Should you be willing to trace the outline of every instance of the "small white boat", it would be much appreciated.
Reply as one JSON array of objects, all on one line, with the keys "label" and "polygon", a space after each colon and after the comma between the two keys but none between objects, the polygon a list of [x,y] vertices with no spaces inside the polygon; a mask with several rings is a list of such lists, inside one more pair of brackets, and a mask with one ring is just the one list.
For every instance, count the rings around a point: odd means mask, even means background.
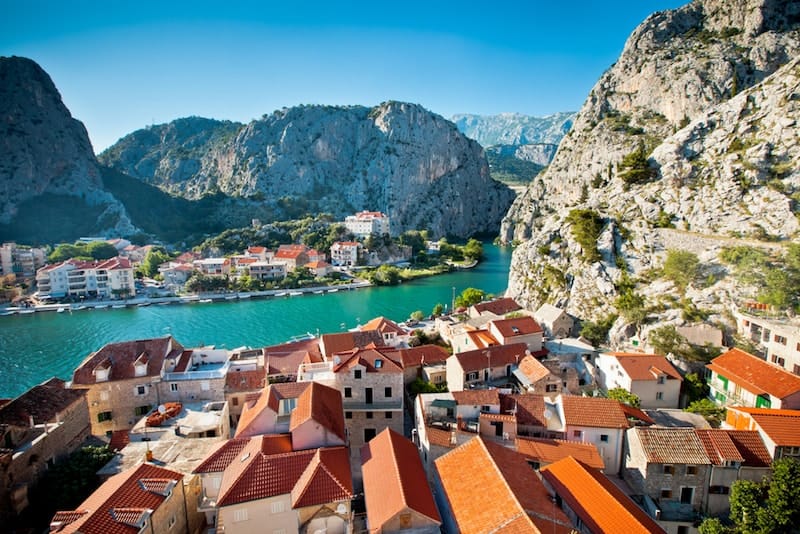
[{"label": "small white boat", "polygon": [[87,309],[87,306],[83,305],[80,305],[74,309],[77,310],[79,310],[78,311]]},{"label": "small white boat", "polygon": [[116,304],[111,307],[114,309],[121,309],[126,307],[126,304]]},{"label": "small white boat", "polygon": [[209,303],[213,302],[213,300],[209,298],[205,298],[207,299],[201,299],[197,302],[202,303]]},{"label": "small white boat", "polygon": [[251,294],[241,294],[237,296],[239,297],[237,298],[242,299],[247,299],[251,298]]},{"label": "small white boat", "polygon": [[225,297],[225,300],[234,300],[238,298],[236,295],[230,295]]},{"label": "small white boat", "polygon": [[6,316],[13,315],[17,313],[17,311],[6,311],[1,314],[2,316]]},{"label": "small white boat", "polygon": [[19,311],[19,314],[30,314],[35,313],[35,310],[33,309],[24,309]]},{"label": "small white boat", "polygon": [[338,287],[333,289],[329,289],[328,292],[329,293],[335,293],[339,291]]},{"label": "small white boat", "polygon": [[59,313],[62,313],[66,311],[66,308],[64,307],[60,307],[56,310],[58,314]]},{"label": "small white boat", "polygon": [[316,290],[312,292],[315,294],[322,294],[325,292],[322,290]]},{"label": "small white boat", "polygon": [[279,292],[274,295],[275,297],[279,297],[286,296],[287,294],[287,292]]},{"label": "small white boat", "polygon": [[150,306],[151,303],[149,302],[143,302],[136,305],[139,307],[145,307]]},{"label": "small white boat", "polygon": [[303,294],[303,292],[299,291],[291,291],[293,292],[289,292],[289,296],[299,296]]}]

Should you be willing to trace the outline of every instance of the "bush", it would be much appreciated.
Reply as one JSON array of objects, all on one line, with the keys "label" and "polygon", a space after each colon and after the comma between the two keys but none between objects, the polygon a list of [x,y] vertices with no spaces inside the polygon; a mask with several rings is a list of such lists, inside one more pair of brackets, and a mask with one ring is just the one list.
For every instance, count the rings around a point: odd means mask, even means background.
[{"label": "bush", "polygon": [[619,175],[626,185],[641,183],[646,181],[654,177],[656,173],[654,169],[650,167],[646,152],[644,143],[640,142],[637,148],[630,153],[624,156],[619,166]]},{"label": "bush", "polygon": [[574,239],[582,246],[584,259],[589,262],[594,262],[599,261],[601,257],[597,248],[597,241],[603,229],[603,218],[597,213],[588,209],[572,209],[565,220],[572,225],[571,230]]},{"label": "bush", "polygon": [[667,251],[667,256],[663,268],[663,273],[666,278],[674,283],[677,288],[683,292],[690,283],[696,278],[699,265],[699,259],[693,252],[672,249]]}]

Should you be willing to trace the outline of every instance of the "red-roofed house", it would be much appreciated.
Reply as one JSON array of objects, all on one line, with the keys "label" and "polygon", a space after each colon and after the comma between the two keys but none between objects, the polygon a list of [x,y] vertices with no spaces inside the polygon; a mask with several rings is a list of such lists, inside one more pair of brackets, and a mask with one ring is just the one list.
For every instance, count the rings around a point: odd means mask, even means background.
[{"label": "red-roofed house", "polygon": [[512,371],[524,357],[527,351],[527,346],[522,343],[509,345],[494,346],[479,350],[474,350],[452,355],[447,360],[447,383],[450,391],[460,391],[481,383],[487,383],[506,380],[511,381]]},{"label": "red-roofed house", "polygon": [[742,350],[734,348],[712,360],[706,367],[710,370],[710,378],[708,382],[712,399],[725,406],[740,406],[760,408],[791,409],[800,409],[800,377],[781,368],[770,364]]},{"label": "red-roofed house", "polygon": [[408,385],[418,378],[437,385],[446,381],[446,360],[450,355],[443,346],[427,344],[414,347],[397,349],[393,351],[381,349],[382,353],[397,363],[403,368],[404,376],[404,384]]},{"label": "red-roofed house", "polygon": [[382,316],[372,319],[365,324],[359,327],[359,331],[378,331],[381,335],[385,346],[397,347],[401,345],[407,345],[410,335],[410,333],[402,328],[396,323]]},{"label": "red-roofed house", "polygon": [[567,534],[573,531],[567,515],[554,506],[547,491],[534,470],[530,468],[523,456],[512,450],[479,437],[475,438],[435,460],[434,493],[445,531],[466,534],[483,534],[489,532],[527,533],[536,534],[546,533]]},{"label": "red-roofed house", "polygon": [[323,260],[319,260],[315,261],[311,261],[303,266],[310,270],[313,273],[315,277],[319,277],[321,278],[327,276],[331,271],[331,265]]},{"label": "red-roofed house", "polygon": [[485,315],[496,316],[500,317],[513,312],[518,312],[522,310],[522,307],[511,298],[507,297],[478,303],[469,307],[468,312],[469,316],[473,318]]},{"label": "red-roofed house", "polygon": [[599,385],[606,391],[616,388],[621,388],[638,396],[641,402],[641,407],[646,409],[669,408],[679,408],[682,377],[675,367],[663,356],[633,353],[601,353],[596,360],[597,373]]},{"label": "red-roofed house", "polygon": [[370,533],[398,533],[412,530],[416,534],[438,534],[440,530],[441,520],[428,484],[425,472],[414,444],[399,434],[389,429],[385,429],[372,440],[361,448],[361,457],[368,526]]},{"label": "red-roofed house", "polygon": [[453,331],[450,336],[450,341],[454,354],[483,349],[492,346],[496,346],[501,344],[487,329],[477,328],[470,325],[463,325],[459,332]]},{"label": "red-roofed house", "polygon": [[73,511],[57,511],[50,523],[50,532],[91,534],[136,534],[143,532],[156,534],[188,531],[186,499],[182,474],[147,463],[143,463],[136,467],[113,476],[104,483]]},{"label": "red-roofed house", "polygon": [[[518,368],[513,370],[513,374],[525,391],[529,393],[550,394],[556,394],[561,393],[564,388],[565,379],[563,380],[561,374],[553,374],[549,368],[531,355],[527,355],[520,360]],[[571,377],[573,382],[577,382],[576,377]],[[557,365],[559,362],[553,362]]]},{"label": "red-roofed house", "polygon": [[728,407],[726,413],[726,425],[739,430],[753,430],[758,431],[771,457],[776,460],[785,457],[793,457],[800,460],[800,410],[734,407]]},{"label": "red-roofed house", "polygon": [[518,343],[525,343],[530,352],[535,353],[542,350],[543,330],[541,326],[530,316],[524,316],[510,319],[494,319],[488,323],[488,327],[489,331],[494,338],[498,340],[500,344],[506,345]]},{"label": "red-roofed house", "polygon": [[516,441],[516,450],[525,457],[530,465],[535,469],[546,466],[568,457],[573,457],[589,467],[600,471],[604,470],[605,465],[595,445],[588,443],[582,443],[563,440],[540,438],[518,437]]},{"label": "red-roofed house", "polygon": [[649,516],[605,475],[572,457],[567,457],[541,469],[545,485],[553,490],[561,507],[579,531],[586,534],[601,533],[650,534],[667,532]]},{"label": "red-roofed house", "polygon": [[310,249],[305,245],[299,244],[293,244],[291,245],[281,245],[275,253],[272,263],[279,263],[285,265],[288,272],[301,266],[305,265],[311,261],[309,254]]}]

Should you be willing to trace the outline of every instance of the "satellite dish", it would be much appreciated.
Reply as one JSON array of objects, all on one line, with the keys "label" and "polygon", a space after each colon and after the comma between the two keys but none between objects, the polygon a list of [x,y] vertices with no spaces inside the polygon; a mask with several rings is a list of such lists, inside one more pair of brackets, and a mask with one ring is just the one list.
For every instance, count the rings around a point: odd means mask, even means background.
[{"label": "satellite dish", "polygon": [[163,415],[165,412],[166,414],[166,409],[165,405],[161,404],[162,405],[159,405],[157,409],[159,413]]},{"label": "satellite dish", "polygon": [[345,505],[342,503],[341,503],[337,505],[336,509],[336,513],[340,515],[344,515],[345,514],[347,510]]}]

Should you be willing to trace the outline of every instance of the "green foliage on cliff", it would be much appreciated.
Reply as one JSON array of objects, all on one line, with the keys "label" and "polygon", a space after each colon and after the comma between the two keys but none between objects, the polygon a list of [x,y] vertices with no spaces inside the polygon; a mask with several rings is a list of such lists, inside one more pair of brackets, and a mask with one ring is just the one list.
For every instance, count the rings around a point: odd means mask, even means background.
[{"label": "green foliage on cliff", "polygon": [[583,250],[583,256],[586,261],[592,263],[600,260],[601,257],[597,248],[597,241],[602,231],[604,223],[602,218],[598,213],[588,209],[572,209],[565,220],[572,225],[571,231],[574,238],[581,246]]},{"label": "green foliage on cliff", "polygon": [[655,176],[655,170],[651,168],[648,160],[644,142],[640,142],[635,150],[624,156],[619,165],[619,175],[626,185],[641,183],[647,181]]}]

